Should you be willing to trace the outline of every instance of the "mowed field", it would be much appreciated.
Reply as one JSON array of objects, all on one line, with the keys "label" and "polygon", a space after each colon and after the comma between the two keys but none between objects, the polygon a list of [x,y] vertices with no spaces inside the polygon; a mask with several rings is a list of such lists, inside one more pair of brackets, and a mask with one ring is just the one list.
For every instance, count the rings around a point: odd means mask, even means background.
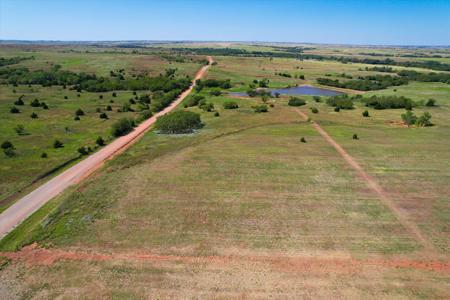
[{"label": "mowed field", "polygon": [[[18,254],[7,252],[1,272],[2,283],[0,291],[11,297],[18,295],[25,298],[108,298],[127,299],[158,298],[293,298],[445,299],[449,297],[449,281],[450,153],[450,88],[447,84],[411,82],[407,85],[369,93],[403,95],[416,100],[436,99],[438,106],[430,108],[418,107],[414,112],[430,111],[435,126],[424,128],[407,128],[400,123],[402,110],[369,110],[371,117],[365,119],[361,114],[366,108],[356,102],[356,109],[337,112],[323,102],[316,103],[311,96],[302,96],[308,103],[299,109],[317,123],[357,161],[366,172],[376,180],[396,209],[389,208],[331,145],[294,108],[287,105],[288,97],[268,99],[269,113],[255,113],[252,106],[262,103],[260,98],[210,96],[207,89],[201,92],[221,116],[195,108],[186,109],[200,113],[205,127],[191,135],[165,135],[149,132],[133,147],[105,165],[97,174],[53,200],[0,243],[3,252],[34,242],[48,250],[27,247]],[[299,84],[314,84],[314,79],[326,73],[365,75],[364,65],[286,59],[214,57],[218,64],[210,69],[208,78],[231,79],[234,90],[243,90],[255,79],[269,78],[271,88]],[[399,218],[399,214],[426,237],[425,246]],[[305,80],[280,77],[275,72],[296,72],[305,75]],[[223,110],[223,102],[235,100],[240,108],[233,110]],[[318,107],[318,114],[311,113],[310,107]],[[356,132],[358,140],[351,139]]]},{"label": "mowed field", "polygon": [[[101,93],[79,92],[61,86],[45,87],[38,85],[21,85],[17,86],[0,84],[0,115],[2,119],[0,126],[1,143],[8,139],[16,148],[16,156],[12,158],[0,154],[0,175],[2,179],[0,186],[0,211],[8,207],[17,196],[19,191],[25,192],[30,191],[29,186],[34,182],[50,178],[45,174],[56,173],[76,161],[79,155],[77,149],[84,146],[94,148],[96,139],[100,136],[107,142],[112,139],[110,126],[119,118],[139,116],[139,105],[130,105],[129,99],[135,99],[148,91],[137,91],[136,95],[131,91],[105,92]],[[126,75],[139,74],[144,70],[151,77],[164,72],[166,68],[175,68],[181,76],[193,76],[200,65],[194,62],[177,63],[165,60],[159,55],[135,55],[128,53],[86,53],[84,49],[70,51],[66,48],[18,48],[2,46],[0,50],[0,56],[5,57],[19,56],[24,57],[35,56],[34,60],[26,60],[11,66],[15,68],[24,67],[34,70],[47,70],[58,63],[64,71],[85,72],[102,76],[109,76],[109,72],[124,69]],[[13,114],[9,111],[20,96],[25,104],[17,107],[21,113]],[[49,109],[45,110],[41,107],[31,107],[31,102],[36,99],[48,105]],[[55,138],[65,143],[63,148],[53,149]],[[80,121],[74,120],[75,113],[80,108],[84,113]],[[126,104],[136,112],[118,112]],[[15,129],[20,125],[24,126],[24,135],[18,135]],[[100,113],[107,113],[108,119],[99,119]],[[33,112],[39,116],[33,120],[30,116]],[[40,158],[45,151],[47,158]]]}]

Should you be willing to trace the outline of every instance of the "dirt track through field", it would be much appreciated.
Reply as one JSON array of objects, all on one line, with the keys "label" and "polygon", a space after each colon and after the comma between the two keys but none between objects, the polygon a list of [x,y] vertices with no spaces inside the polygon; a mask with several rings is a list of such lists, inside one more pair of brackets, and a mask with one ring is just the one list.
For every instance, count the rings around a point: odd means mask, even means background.
[{"label": "dirt track through field", "polygon": [[380,258],[358,259],[336,255],[334,253],[318,255],[279,256],[275,255],[238,255],[216,256],[189,256],[163,255],[140,251],[133,252],[111,253],[102,252],[92,249],[74,250],[48,249],[40,248],[35,244],[23,248],[20,252],[0,252],[0,256],[9,258],[15,262],[20,261],[30,266],[39,265],[49,266],[59,261],[126,261],[171,262],[191,264],[199,263],[224,265],[236,262],[253,262],[257,263],[268,264],[277,269],[282,271],[293,272],[321,272],[326,273],[331,271],[342,273],[346,273],[350,272],[355,273],[361,271],[363,267],[369,266],[385,268],[400,268],[433,271],[446,273],[450,273],[450,262],[439,260],[423,260],[400,258]]},{"label": "dirt track through field", "polygon": [[[377,182],[374,178],[364,171],[364,170],[356,161],[353,157],[348,154],[346,150],[333,139],[317,122],[311,121],[311,123],[315,130],[319,132],[322,137],[332,146],[336,149],[336,150],[367,184],[370,189],[377,194],[379,198],[395,215],[401,223],[415,238],[424,248],[429,254],[435,254],[436,250],[434,246],[422,233],[417,226],[417,225],[407,219],[407,218]],[[309,120],[309,117],[299,109],[294,109],[305,121]]]},{"label": "dirt track through field", "polygon": [[202,78],[213,61],[212,57],[208,57],[209,64],[201,68],[197,73],[193,81],[192,85],[167,107],[150,118],[143,122],[127,135],[118,138],[113,141],[101,149],[57,176],[50,180],[19,200],[0,214],[0,240],[8,233],[50,200],[62,192],[70,186],[78,183],[90,175],[102,166],[104,162],[108,160],[127,149],[139,139],[143,134],[149,130],[159,117],[171,111],[187,97],[194,87],[196,80]]}]

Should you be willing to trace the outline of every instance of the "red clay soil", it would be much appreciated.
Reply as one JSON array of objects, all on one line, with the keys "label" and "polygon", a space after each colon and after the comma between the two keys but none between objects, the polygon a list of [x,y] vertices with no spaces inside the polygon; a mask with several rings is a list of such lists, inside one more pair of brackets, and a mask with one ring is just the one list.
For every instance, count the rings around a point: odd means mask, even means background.
[{"label": "red clay soil", "polygon": [[[380,200],[393,212],[404,227],[415,237],[416,241],[420,243],[429,254],[437,253],[434,246],[422,233],[417,226],[417,225],[407,219],[407,218],[391,199],[390,199],[386,193],[371,175],[365,172],[363,168],[359,165],[353,157],[348,154],[346,150],[333,139],[317,122],[311,121],[312,125],[330,145],[334,147],[336,150],[344,159],[357,173],[367,184],[370,189],[377,194]],[[298,109],[294,110],[306,121],[310,119],[305,113]]]},{"label": "red clay soil", "polygon": [[195,85],[196,80],[202,78],[213,61],[212,57],[208,57],[209,64],[203,67],[197,72],[192,85],[167,107],[150,118],[143,122],[127,135],[118,138],[98,151],[42,185],[30,193],[19,200],[0,214],[0,239],[22,222],[46,203],[70,186],[78,183],[90,175],[102,166],[104,162],[127,149],[140,138],[143,134],[149,130],[159,117],[173,110],[177,105],[181,103],[184,99],[192,90]]},{"label": "red clay soil", "polygon": [[34,244],[26,247],[17,252],[0,252],[0,256],[9,258],[15,261],[21,261],[28,265],[44,265],[49,266],[60,260],[79,261],[167,261],[188,263],[228,264],[243,261],[269,264],[273,268],[281,271],[292,272],[306,271],[317,273],[325,273],[331,271],[341,273],[357,273],[364,267],[371,266],[385,268],[401,268],[450,273],[450,263],[438,260],[424,260],[398,259],[394,258],[388,259],[367,259],[339,258],[324,255],[318,256],[297,256],[293,257],[281,256],[269,256],[265,255],[257,256],[244,255],[240,256],[235,255],[227,256],[190,256],[160,255],[149,253],[140,252],[122,253],[102,253],[94,250],[74,251],[70,251],[58,249],[43,249]]}]

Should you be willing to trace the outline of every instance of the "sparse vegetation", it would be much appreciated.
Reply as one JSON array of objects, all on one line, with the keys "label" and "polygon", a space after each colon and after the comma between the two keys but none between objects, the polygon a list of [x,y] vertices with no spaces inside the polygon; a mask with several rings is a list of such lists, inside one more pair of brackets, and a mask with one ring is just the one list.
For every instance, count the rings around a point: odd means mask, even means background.
[{"label": "sparse vegetation", "polygon": [[268,112],[268,108],[267,105],[263,104],[264,105],[257,105],[253,107],[255,112],[258,113],[264,113]]},{"label": "sparse vegetation", "polygon": [[226,101],[228,102],[224,102],[223,107],[225,109],[235,109],[239,108],[239,107],[237,103],[233,101]]}]

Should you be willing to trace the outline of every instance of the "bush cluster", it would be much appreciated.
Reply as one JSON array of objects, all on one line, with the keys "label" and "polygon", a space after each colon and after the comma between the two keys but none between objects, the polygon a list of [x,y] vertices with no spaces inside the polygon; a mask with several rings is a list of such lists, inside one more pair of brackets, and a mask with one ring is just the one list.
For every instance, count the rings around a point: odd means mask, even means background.
[{"label": "bush cluster", "polygon": [[288,102],[288,105],[291,106],[302,106],[306,104],[306,101],[300,98],[296,97],[291,97]]},{"label": "bush cluster", "polygon": [[203,125],[201,121],[200,114],[188,111],[175,111],[177,112],[170,113],[159,118],[158,119],[155,126],[158,131],[165,134],[177,134],[190,133],[197,129],[200,129]]},{"label": "bush cluster", "polygon": [[339,109],[353,109],[354,107],[353,99],[347,95],[341,95],[337,96],[329,97],[326,101],[327,105],[334,107],[339,107]]}]

